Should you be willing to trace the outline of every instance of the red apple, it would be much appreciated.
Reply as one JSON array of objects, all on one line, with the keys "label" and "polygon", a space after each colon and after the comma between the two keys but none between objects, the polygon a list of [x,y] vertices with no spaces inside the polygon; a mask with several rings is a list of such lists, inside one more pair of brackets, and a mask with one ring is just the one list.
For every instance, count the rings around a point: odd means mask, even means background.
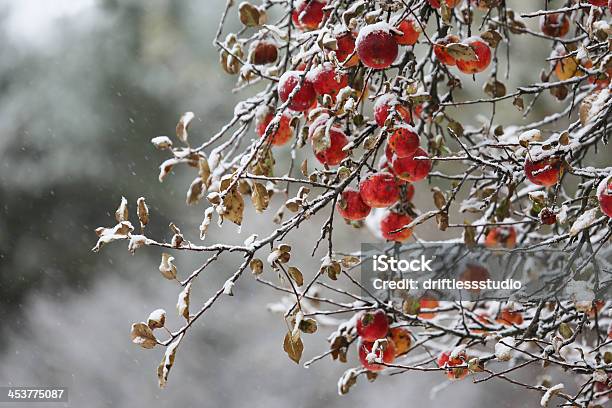
[{"label": "red apple", "polygon": [[348,220],[356,221],[365,219],[370,213],[371,209],[362,199],[358,190],[347,188],[340,195],[337,205],[337,210],[342,217]]},{"label": "red apple", "polygon": [[524,165],[525,176],[533,183],[539,185],[549,187],[555,185],[559,180],[563,172],[562,161],[559,157],[551,156],[539,160],[533,161],[527,158]]},{"label": "red apple", "polygon": [[393,175],[387,172],[380,172],[378,173],[369,174],[360,184],[360,193],[364,202],[371,207],[376,208],[383,208],[391,206],[399,200],[399,187]]},{"label": "red apple", "polygon": [[312,83],[306,78],[302,79],[300,71],[287,71],[280,77],[278,85],[278,91],[279,97],[282,102],[286,102],[296,86],[300,85],[300,88],[294,96],[289,104],[289,108],[295,111],[304,111],[310,108],[316,101],[316,94]]},{"label": "red apple", "polygon": [[609,217],[612,217],[612,176],[609,176],[601,182],[598,187],[597,192],[597,197],[600,205],[601,211]]},{"label": "red apple", "polygon": [[387,22],[381,22],[366,26],[359,31],[356,42],[357,53],[361,61],[368,67],[378,69],[382,69],[390,67],[395,60],[398,54],[398,44],[392,32],[392,28]]},{"label": "red apple", "polygon": [[[357,346],[358,350],[359,359],[363,367],[370,371],[379,371],[384,370],[385,366],[381,364],[373,363],[368,362],[367,357],[372,351],[374,343],[366,341],[360,339]],[[395,346],[392,340],[387,339],[387,340],[382,346],[384,350],[377,352],[380,354],[376,357],[382,357],[382,361],[387,364],[391,364],[395,358]]]},{"label": "red apple", "polygon": [[457,59],[456,62],[457,68],[462,72],[468,74],[475,74],[484,71],[490,65],[492,58],[491,48],[479,37],[471,37],[463,41],[463,43],[471,47],[476,55],[477,59],[473,60],[465,60]]},{"label": "red apple", "polygon": [[420,143],[419,137],[414,128],[405,124],[400,124],[394,128],[393,132],[388,139],[388,145],[399,158],[409,157],[413,155],[419,147]]},{"label": "red apple", "polygon": [[386,314],[381,308],[374,311],[361,311],[357,317],[356,329],[357,333],[364,341],[373,342],[378,339],[385,337],[389,328],[388,319]]},{"label": "red apple", "polygon": [[396,231],[404,227],[412,222],[412,218],[410,216],[391,211],[382,220],[380,226],[383,237],[389,241],[403,242],[409,239],[412,235],[412,231],[410,228],[406,228],[400,231]]},{"label": "red apple", "polygon": [[[277,126],[276,130],[271,137],[271,141],[272,145],[279,146],[286,144],[291,138],[293,134],[293,130],[290,125],[291,121],[291,115],[284,111]],[[264,136],[270,123],[275,116],[274,112],[269,111],[261,117],[256,119],[257,125],[257,132],[260,137]]]},{"label": "red apple", "polygon": [[394,111],[397,119],[401,119],[406,123],[410,122],[411,116],[409,109],[403,106],[395,94],[391,93],[387,93],[378,97],[374,105],[374,114],[375,120],[378,126],[383,127],[389,115]]},{"label": "red apple", "polygon": [[295,26],[303,30],[312,30],[317,29],[324,18],[325,14],[323,8],[327,5],[327,1],[317,0],[298,0],[295,4],[295,8],[292,15],[292,19]]},{"label": "red apple", "polygon": [[[412,156],[402,158],[395,156],[392,163],[393,170],[397,177],[407,181],[414,182],[422,180],[428,176],[432,166],[432,163],[427,153],[422,148],[418,148]],[[415,158],[425,157],[426,159],[417,159]]]}]

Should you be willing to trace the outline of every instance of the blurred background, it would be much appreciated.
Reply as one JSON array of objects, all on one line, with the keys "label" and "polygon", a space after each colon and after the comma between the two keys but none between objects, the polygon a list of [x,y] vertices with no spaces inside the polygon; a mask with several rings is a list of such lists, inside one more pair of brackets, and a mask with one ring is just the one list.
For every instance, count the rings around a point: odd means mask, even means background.
[{"label": "blurred background", "polygon": [[[71,407],[189,407],[246,406],[285,407],[356,406],[501,407],[534,406],[539,397],[496,381],[481,387],[466,381],[441,387],[434,400],[430,392],[445,381],[439,373],[384,377],[369,385],[363,377],[347,396],[338,396],[336,382],[348,366],[326,359],[306,370],[290,361],[281,349],[285,328],[282,318],[269,312],[264,305],[278,300],[280,295],[246,277],[236,286],[236,296],[227,299],[199,321],[181,346],[166,389],[159,390],[155,372],[163,350],[143,350],[129,341],[130,323],[143,320],[159,306],[168,311],[171,328],[180,324],[174,313],[178,289],[157,271],[161,252],[151,249],[140,250],[133,258],[121,242],[94,254],[89,251],[96,241],[94,228],[114,225],[113,213],[123,194],[130,202],[133,215],[137,197],[146,196],[153,218],[148,231],[152,236],[169,239],[168,223],[172,220],[194,241],[205,206],[186,207],[184,195],[194,174],[180,168],[162,184],[157,181],[158,166],[166,157],[148,142],[154,136],[173,133],[177,118],[187,110],[197,113],[189,137],[200,142],[215,132],[230,118],[234,104],[244,96],[232,93],[233,79],[222,72],[212,41],[224,0],[0,0],[0,317],[0,385],[68,386]],[[191,293],[198,305],[228,277],[234,266],[230,260],[208,271]],[[250,217],[240,236],[232,224],[213,229],[207,241],[242,241],[253,231],[268,228],[268,217]],[[516,45],[523,56],[546,57],[548,44],[519,38]],[[367,230],[335,229],[340,244],[373,240]],[[326,350],[325,334],[305,338],[305,360]],[[308,245],[296,262],[309,277],[317,270],[319,256],[311,259]],[[198,255],[177,255],[178,268],[184,275],[203,261]],[[317,239],[319,223],[302,227],[296,247]],[[534,80],[534,68],[516,63],[513,83]],[[427,185],[420,185],[416,202],[424,207],[432,205]],[[545,97],[530,119],[557,109]],[[510,108],[503,116],[509,121],[522,119]],[[468,107],[456,118],[477,117]],[[237,27],[236,16],[231,15],[227,27]]]}]

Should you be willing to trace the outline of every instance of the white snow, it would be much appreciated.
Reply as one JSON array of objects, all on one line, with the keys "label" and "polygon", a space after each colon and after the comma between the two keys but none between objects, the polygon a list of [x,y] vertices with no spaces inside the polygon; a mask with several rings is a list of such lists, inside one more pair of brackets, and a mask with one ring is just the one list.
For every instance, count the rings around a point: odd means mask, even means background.
[{"label": "white snow", "polygon": [[385,22],[379,22],[374,24],[368,25],[360,29],[356,41],[356,48],[358,48],[361,41],[366,37],[373,33],[385,33],[389,34],[393,31],[393,27],[389,23]]},{"label": "white snow", "polygon": [[503,337],[495,346],[495,355],[498,360],[503,361],[508,361],[512,358],[513,352],[513,348],[515,345],[515,339],[512,337]]},{"label": "white snow", "polygon": [[564,389],[564,385],[560,383],[552,387],[550,387],[542,397],[540,403],[541,407],[547,407],[550,400],[553,395],[560,391]]}]

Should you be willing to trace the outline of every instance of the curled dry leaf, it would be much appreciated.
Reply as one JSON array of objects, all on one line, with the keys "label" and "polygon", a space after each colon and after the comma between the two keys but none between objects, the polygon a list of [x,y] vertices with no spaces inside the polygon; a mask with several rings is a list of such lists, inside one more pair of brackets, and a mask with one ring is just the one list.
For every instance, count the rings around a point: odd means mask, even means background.
[{"label": "curled dry leaf", "polygon": [[226,218],[237,225],[241,225],[242,223],[244,208],[244,200],[242,196],[236,187],[233,187],[225,196],[223,202],[223,212],[220,216],[224,219]]},{"label": "curled dry leaf", "polygon": [[263,271],[263,262],[261,259],[255,258],[250,261],[249,266],[251,270],[254,275],[259,275],[264,272]]},{"label": "curled dry leaf", "polygon": [[174,280],[177,275],[177,270],[176,266],[172,263],[174,259],[174,257],[167,253],[162,253],[162,258],[161,262],[159,266],[159,270],[164,277],[169,280]]},{"label": "curled dry leaf", "polygon": [[202,178],[196,177],[192,182],[188,190],[186,198],[186,204],[191,205],[196,204],[201,199],[204,189]]},{"label": "curled dry leaf", "polygon": [[149,210],[144,197],[140,197],[137,201],[137,213],[141,227],[142,228],[144,228],[149,222]]},{"label": "curled dry leaf", "polygon": [[164,150],[167,149],[172,148],[173,144],[173,143],[169,137],[165,136],[159,136],[151,139],[151,143],[155,146],[154,147],[160,150]]},{"label": "curled dry leaf", "polygon": [[128,246],[128,251],[132,254],[134,254],[136,250],[146,245],[147,245],[147,240],[146,236],[142,235],[131,235],[130,238]]},{"label": "curled dry leaf", "polygon": [[285,336],[283,344],[283,348],[291,360],[298,364],[301,358],[304,348],[303,343],[300,337],[299,331],[295,332],[296,333],[288,332]]},{"label": "curled dry leaf", "polygon": [[209,207],[205,210],[204,217],[204,218],[199,228],[200,234],[200,239],[203,240],[205,239],[207,231],[209,226],[212,221],[212,217],[214,212],[214,208],[213,207]]},{"label": "curled dry leaf", "polygon": [[239,16],[240,20],[245,26],[250,27],[255,27],[260,26],[266,23],[267,19],[266,15],[265,10],[259,8],[247,2],[242,2],[239,6]]},{"label": "curled dry leaf", "polygon": [[262,212],[268,207],[270,199],[268,192],[265,186],[261,183],[255,182],[252,187],[251,195],[251,199],[255,208],[258,212]]},{"label": "curled dry leaf", "polygon": [[287,271],[289,275],[297,285],[298,286],[302,286],[304,282],[302,272],[296,267],[291,266],[293,267],[289,267]]},{"label": "curled dry leaf", "polygon": [[129,216],[128,211],[128,203],[126,198],[122,196],[120,204],[115,213],[115,217],[116,221],[120,223],[124,221],[128,221]]},{"label": "curled dry leaf", "polygon": [[443,192],[439,189],[439,188],[436,187],[432,188],[433,194],[433,198],[435,206],[439,209],[442,209],[446,204],[446,199]]},{"label": "curled dry leaf", "polygon": [[483,38],[482,39],[486,41],[489,46],[493,48],[496,48],[501,40],[503,39],[501,35],[498,31],[494,30],[489,30],[479,35]]},{"label": "curled dry leaf", "polygon": [[169,372],[173,365],[175,360],[176,354],[177,349],[185,333],[183,333],[174,341],[168,346],[165,352],[164,357],[159,365],[157,370],[159,387],[162,388],[166,385],[168,378]]},{"label": "curled dry leaf", "polygon": [[317,321],[315,319],[309,318],[305,318],[301,320],[300,319],[298,326],[299,330],[307,334],[312,334],[316,332],[318,327],[317,325]]},{"label": "curled dry leaf", "polygon": [[358,256],[353,256],[347,255],[342,258],[340,262],[342,267],[349,269],[356,266],[360,264],[361,260]]},{"label": "curled dry leaf", "polygon": [[210,184],[210,180],[211,171],[208,160],[206,158],[200,157],[198,163],[198,172],[199,176],[204,184],[207,188]]},{"label": "curled dry leaf", "polygon": [[190,317],[189,312],[190,299],[191,283],[188,283],[183,290],[179,295],[177,303],[177,308],[179,315],[183,317],[188,321]]},{"label": "curled dry leaf", "polygon": [[182,142],[186,144],[188,143],[188,128],[191,122],[195,116],[193,112],[186,112],[180,119],[176,127],[176,135],[178,139]]},{"label": "curled dry leaf", "polygon": [[157,309],[150,313],[150,314],[147,320],[147,325],[151,330],[161,328],[165,326],[166,317],[166,313],[165,310],[161,309]]},{"label": "curled dry leaf", "polygon": [[464,228],[463,235],[463,240],[465,244],[468,248],[474,247],[476,244],[475,240],[476,234],[476,228],[470,225],[466,225]]},{"label": "curled dry leaf", "polygon": [[144,348],[149,349],[153,348],[157,344],[157,340],[151,329],[148,325],[143,322],[138,323],[134,323],[131,328],[131,338],[133,343],[139,345]]},{"label": "curled dry leaf", "polygon": [[331,144],[331,139],[329,131],[327,126],[319,126],[312,136],[312,145],[315,153],[319,153],[326,150],[330,148]]},{"label": "curled dry leaf", "polygon": [[172,158],[165,160],[160,166],[160,172],[158,178],[160,182],[164,182],[163,181],[168,174],[176,164],[180,163],[180,159],[176,158]]},{"label": "curled dry leaf", "polygon": [[354,368],[350,368],[344,372],[344,373],[340,378],[338,382],[338,392],[340,395],[344,395],[348,393],[351,387],[356,384],[357,378],[359,374],[358,370]]},{"label": "curled dry leaf", "polygon": [[132,225],[129,221],[123,221],[118,224],[112,228],[108,228],[100,227],[96,229],[96,233],[99,237],[99,238],[96,244],[92,249],[93,252],[98,252],[102,246],[115,241],[128,239],[128,236],[134,229]]}]

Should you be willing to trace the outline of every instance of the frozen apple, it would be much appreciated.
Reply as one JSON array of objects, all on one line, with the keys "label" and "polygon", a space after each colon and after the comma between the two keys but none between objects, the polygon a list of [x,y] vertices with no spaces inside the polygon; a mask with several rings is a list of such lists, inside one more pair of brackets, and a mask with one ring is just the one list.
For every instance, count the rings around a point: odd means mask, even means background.
[{"label": "frozen apple", "polygon": [[515,247],[516,245],[517,234],[515,228],[511,226],[499,226],[490,229],[486,236],[485,241],[485,246],[488,248],[506,248],[511,249]]},{"label": "frozen apple", "polygon": [[553,156],[533,161],[529,158],[526,159],[524,166],[525,176],[533,183],[542,186],[550,187],[556,184],[559,180],[563,172],[562,158]]},{"label": "frozen apple", "polygon": [[312,84],[317,95],[323,95],[328,94],[335,100],[336,96],[341,89],[347,86],[348,82],[347,74],[338,71],[331,63],[327,62],[310,71],[308,74],[308,79]]},{"label": "frozen apple", "polygon": [[417,148],[414,154],[408,157],[402,157],[402,158],[395,156],[392,163],[392,167],[395,175],[404,180],[411,182],[416,182],[425,179],[431,171],[432,163],[427,153],[421,148]]},{"label": "frozen apple", "polygon": [[[324,148],[319,147],[319,137],[324,137],[324,136],[315,134],[311,140],[316,157],[318,161],[329,166],[333,166],[337,165],[348,156],[348,153],[342,149],[348,144],[348,139],[344,133],[338,128],[331,128],[329,131],[329,146]],[[325,128],[319,127],[318,130],[323,133],[325,132]]]},{"label": "frozen apple", "polygon": [[[280,146],[286,144],[291,138],[293,134],[293,130],[291,126],[291,116],[285,111],[281,116],[275,130],[270,129],[270,132],[273,132],[271,138],[271,145]],[[266,134],[271,123],[275,116],[274,112],[269,111],[261,116],[263,117],[258,117],[256,121],[257,132],[260,137],[262,137]]]},{"label": "frozen apple", "polygon": [[292,15],[293,23],[299,28],[303,30],[313,30],[318,28],[325,16],[324,6],[328,5],[326,1],[318,0],[298,0],[295,4],[295,8]]},{"label": "frozen apple", "polygon": [[[349,31],[343,31],[336,35],[335,37],[337,45],[337,49],[335,50],[338,61],[342,63],[344,67],[351,67],[357,65],[359,62],[359,57],[355,51],[355,37],[353,33]],[[352,57],[348,59],[350,55]]]},{"label": "frozen apple", "polygon": [[397,29],[403,33],[395,36],[397,43],[401,45],[413,45],[417,42],[421,32],[420,28],[416,22],[412,19],[403,19],[397,26]]},{"label": "frozen apple", "polygon": [[490,65],[492,58],[491,48],[479,37],[470,37],[462,42],[470,47],[474,52],[476,56],[476,59],[467,60],[457,59],[456,62],[457,68],[462,72],[468,74],[475,74],[484,71]]},{"label": "frozen apple", "polygon": [[412,222],[412,218],[408,215],[390,211],[382,220],[380,226],[382,236],[386,239],[391,241],[402,242],[408,240],[412,234],[412,230],[405,227]]},{"label": "frozen apple", "polygon": [[344,218],[348,220],[356,221],[365,219],[369,214],[372,208],[366,204],[362,199],[358,190],[346,188],[341,194],[338,200],[337,209],[340,215]]},{"label": "frozen apple", "polygon": [[605,214],[609,217],[612,217],[612,176],[609,176],[600,183],[597,190],[597,196],[601,210]]},{"label": "frozen apple", "polygon": [[[358,351],[359,359],[363,367],[370,371],[381,371],[386,367],[382,364],[368,361],[368,355],[372,353],[374,343],[360,339],[357,345]],[[392,340],[387,340],[380,343],[380,350],[377,350],[374,357],[380,359],[387,364],[391,364],[395,359],[395,346]]]},{"label": "frozen apple", "polygon": [[388,319],[386,313],[381,309],[376,309],[378,310],[360,312],[357,318],[356,329],[359,336],[365,341],[372,342],[380,338],[384,338],[387,334],[389,327]]},{"label": "frozen apple", "polygon": [[299,86],[299,90],[294,94],[289,104],[289,108],[295,111],[304,111],[310,108],[316,101],[316,93],[312,84],[306,77],[302,79],[300,71],[287,71],[280,77],[278,85],[278,92],[280,100],[284,103],[288,100],[295,88]]},{"label": "frozen apple", "polygon": [[420,143],[419,137],[414,128],[406,124],[401,124],[396,126],[388,139],[388,145],[398,157],[403,158],[412,156],[419,147]]},{"label": "frozen apple", "polygon": [[446,351],[441,353],[437,361],[438,367],[446,369],[447,377],[452,380],[459,380],[465,378],[469,372],[467,365],[468,357],[465,350],[461,350]]},{"label": "frozen apple", "polygon": [[360,193],[364,202],[371,207],[376,208],[383,208],[391,206],[399,200],[400,194],[399,187],[393,175],[387,172],[381,172],[370,174],[360,183]]},{"label": "frozen apple", "polygon": [[401,104],[401,103],[395,94],[391,93],[387,93],[378,97],[374,105],[374,114],[375,120],[378,126],[383,127],[385,124],[389,115],[394,114],[397,119],[400,119],[407,123],[410,122],[411,116],[409,109]]},{"label": "frozen apple", "polygon": [[452,66],[456,65],[456,59],[450,54],[446,48],[446,45],[453,43],[460,43],[460,38],[455,35],[448,35],[441,39],[437,40],[433,48],[434,54],[439,62],[445,65]]},{"label": "frozen apple", "polygon": [[368,67],[378,69],[382,69],[390,67],[395,60],[398,54],[398,44],[392,32],[392,28],[387,22],[381,22],[366,26],[359,31],[356,42],[357,53],[361,61]]},{"label": "frozen apple", "polygon": [[549,36],[558,38],[563,37],[569,32],[570,26],[570,22],[569,18],[566,14],[562,13],[557,13],[555,14],[548,14],[541,16],[540,24],[540,28],[543,33]]}]

